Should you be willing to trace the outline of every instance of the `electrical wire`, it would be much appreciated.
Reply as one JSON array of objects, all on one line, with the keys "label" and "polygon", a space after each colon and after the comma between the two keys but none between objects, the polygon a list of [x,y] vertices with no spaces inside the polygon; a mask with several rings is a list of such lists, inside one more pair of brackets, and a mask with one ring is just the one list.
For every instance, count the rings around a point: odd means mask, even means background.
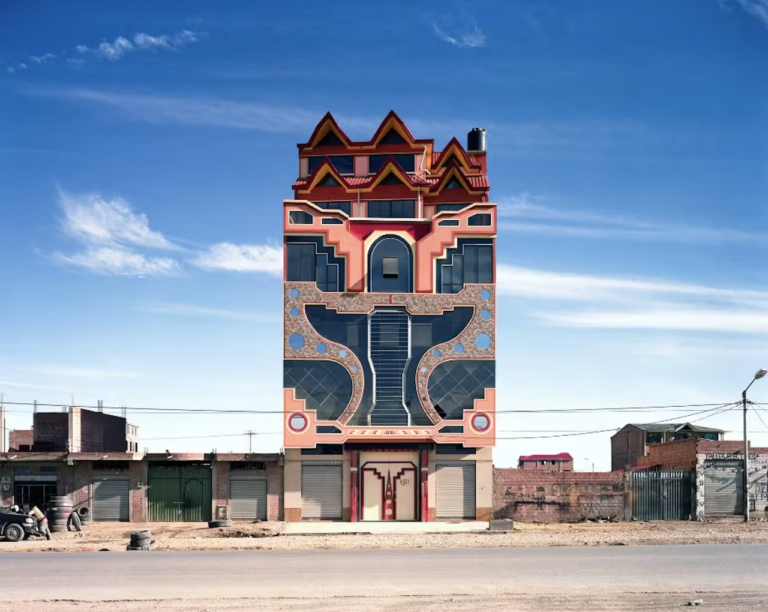
[{"label": "electrical wire", "polygon": [[[661,410],[677,410],[691,408],[722,406],[723,402],[713,403],[642,406],[583,408],[543,409],[513,409],[497,410],[495,414],[529,414],[568,413],[654,411]],[[130,411],[137,414],[144,413],[152,413],[209,414],[284,414],[283,410],[226,409],[217,408],[213,409],[174,408],[154,407],[77,405],[81,408],[97,410],[103,410]],[[14,402],[3,401],[4,405],[21,406],[52,407],[57,408],[68,407],[67,403]],[[29,411],[18,411],[25,413]]]},{"label": "electrical wire", "polygon": [[284,433],[282,432],[254,432],[251,434],[247,433],[218,434],[214,434],[194,436],[175,436],[151,438],[140,438],[140,442],[151,441],[179,440],[194,439],[202,439],[228,437],[237,437],[253,435],[253,436],[266,435],[276,435]]}]

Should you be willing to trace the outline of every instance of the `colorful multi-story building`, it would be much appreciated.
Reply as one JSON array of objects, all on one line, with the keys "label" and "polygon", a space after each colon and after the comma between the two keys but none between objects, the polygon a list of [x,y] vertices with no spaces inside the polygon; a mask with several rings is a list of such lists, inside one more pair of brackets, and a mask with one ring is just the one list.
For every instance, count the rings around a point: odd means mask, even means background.
[{"label": "colorful multi-story building", "polygon": [[399,117],[391,111],[369,141],[352,142],[329,113],[319,122],[308,142],[299,145],[299,176],[293,185],[294,199],[284,201],[284,374],[285,520],[400,520],[489,519],[492,512],[493,475],[492,454],[496,434],[495,405],[496,307],[495,274],[496,205],[489,202],[485,130],[474,128],[469,134],[466,148],[454,137],[442,151],[435,151],[434,140],[416,139]]}]

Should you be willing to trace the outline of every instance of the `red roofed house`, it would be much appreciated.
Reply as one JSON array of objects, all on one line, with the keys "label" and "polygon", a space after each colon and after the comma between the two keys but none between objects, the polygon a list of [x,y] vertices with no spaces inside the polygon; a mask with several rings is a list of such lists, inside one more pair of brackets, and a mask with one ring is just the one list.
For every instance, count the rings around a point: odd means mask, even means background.
[{"label": "red roofed house", "polygon": [[520,456],[518,465],[519,469],[523,469],[542,470],[552,472],[560,472],[573,471],[573,457],[568,453],[560,453],[558,454],[541,454],[525,456]]}]

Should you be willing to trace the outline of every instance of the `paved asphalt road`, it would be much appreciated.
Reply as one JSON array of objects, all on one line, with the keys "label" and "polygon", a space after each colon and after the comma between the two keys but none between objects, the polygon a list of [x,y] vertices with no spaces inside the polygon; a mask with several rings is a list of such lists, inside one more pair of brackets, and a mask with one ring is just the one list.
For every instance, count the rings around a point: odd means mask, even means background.
[{"label": "paved asphalt road", "polygon": [[36,553],[8,553],[0,555],[0,601],[65,599],[82,601],[191,598],[308,598],[341,596],[400,595],[492,595],[521,593],[576,594],[592,592],[735,592],[739,591],[764,592],[768,589],[768,573],[765,568],[768,546],[758,545],[702,546],[583,547],[579,548],[516,548],[212,552],[208,551],[172,552]]}]

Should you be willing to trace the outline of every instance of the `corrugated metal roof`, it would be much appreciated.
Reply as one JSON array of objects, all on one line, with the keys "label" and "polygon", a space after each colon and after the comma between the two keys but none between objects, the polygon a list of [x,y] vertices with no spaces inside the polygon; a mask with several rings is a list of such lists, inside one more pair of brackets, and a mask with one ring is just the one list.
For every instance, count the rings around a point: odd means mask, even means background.
[{"label": "corrugated metal roof", "polygon": [[723,433],[725,431],[723,430],[715,428],[711,428],[695,425],[688,423],[670,423],[652,424],[632,424],[632,425],[650,433],[674,432],[682,430],[689,430],[695,432]]},{"label": "corrugated metal roof", "polygon": [[568,453],[560,453],[556,454],[540,454],[536,455],[520,456],[520,460],[573,460],[573,457]]}]

